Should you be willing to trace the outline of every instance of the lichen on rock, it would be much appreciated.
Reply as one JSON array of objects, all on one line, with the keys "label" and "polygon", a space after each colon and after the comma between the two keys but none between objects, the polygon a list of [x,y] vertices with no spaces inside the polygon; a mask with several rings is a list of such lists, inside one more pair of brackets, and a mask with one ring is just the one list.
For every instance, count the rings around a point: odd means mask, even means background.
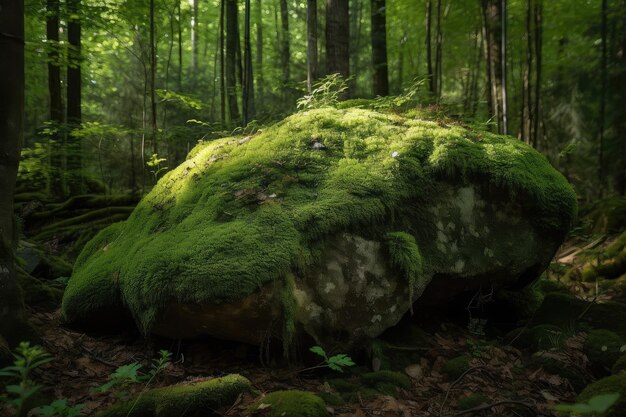
[{"label": "lichen on rock", "polygon": [[[179,337],[207,334],[239,341],[246,322],[252,319],[267,330],[247,338],[254,340],[273,332],[289,338],[301,327],[321,343],[341,341],[352,345],[360,339],[375,337],[398,322],[416,300],[437,303],[489,282],[498,287],[521,287],[534,279],[545,268],[576,215],[575,193],[563,177],[537,152],[515,139],[419,117],[382,113],[370,110],[325,108],[298,113],[250,137],[233,137],[198,144],[180,166],[165,175],[126,220],[102,231],[82,250],[63,298],[62,315],[70,322],[86,322],[127,309],[141,330]],[[287,320],[280,331],[274,331],[275,323]],[[225,321],[216,324],[216,310]]]}]

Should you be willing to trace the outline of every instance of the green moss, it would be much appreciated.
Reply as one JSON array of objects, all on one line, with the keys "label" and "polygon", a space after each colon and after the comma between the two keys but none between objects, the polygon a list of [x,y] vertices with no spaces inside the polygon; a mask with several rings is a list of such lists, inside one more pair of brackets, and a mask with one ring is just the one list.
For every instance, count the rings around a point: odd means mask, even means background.
[{"label": "green moss", "polygon": [[610,370],[614,363],[616,362],[620,355],[620,349],[623,344],[623,339],[615,333],[607,330],[595,330],[590,332],[584,346],[584,351],[591,363],[595,366],[601,369]]},{"label": "green moss", "polygon": [[580,391],[587,385],[587,379],[585,375],[569,365],[569,364],[562,362],[552,357],[540,353],[532,356],[528,364],[531,369],[543,368],[546,372],[566,378],[577,393]]},{"label": "green moss", "polygon": [[18,284],[22,291],[25,304],[31,307],[40,308],[48,311],[56,309],[60,306],[63,293],[60,289],[49,286],[44,282],[31,276],[20,268],[18,268]]},{"label": "green moss", "polygon": [[626,354],[622,354],[619,358],[613,365],[612,369],[611,370],[613,374],[618,374],[618,373],[626,371]]},{"label": "green moss", "polygon": [[295,286],[295,282],[293,274],[289,273],[285,275],[283,286],[280,292],[280,296],[283,313],[283,333],[282,335],[283,351],[284,356],[289,356],[291,344],[296,332],[295,323],[295,315],[297,304],[294,296]]},{"label": "green moss", "polygon": [[554,292],[566,294],[570,294],[570,293],[566,285],[560,282],[555,281],[551,279],[545,278],[541,278],[535,282],[532,286],[542,293],[544,295]]},{"label": "green moss", "polygon": [[341,378],[337,378],[335,379],[331,379],[327,381],[330,386],[337,391],[343,393],[356,391],[359,389],[358,380],[349,380]]},{"label": "green moss", "polygon": [[583,213],[582,223],[586,225],[586,230],[588,233],[603,234],[614,232],[619,232],[623,231],[626,224],[626,197],[612,197],[600,200]]},{"label": "green moss", "polygon": [[469,360],[471,359],[467,356],[461,356],[448,360],[443,367],[442,372],[451,380],[455,380],[461,376],[465,372],[470,369]]},{"label": "green moss", "polygon": [[475,393],[467,396],[463,398],[458,401],[457,408],[461,411],[466,410],[485,404],[489,402],[489,398],[483,394],[479,393]]},{"label": "green moss", "polygon": [[[108,304],[118,304],[121,297],[144,333],[149,332],[162,309],[171,302],[212,305],[239,301],[263,285],[308,268],[317,259],[310,248],[330,234],[346,230],[365,230],[383,239],[387,232],[402,230],[399,217],[407,203],[430,198],[438,182],[475,182],[482,187],[499,187],[514,201],[520,201],[537,228],[554,236],[564,236],[576,215],[576,199],[572,188],[542,155],[515,139],[472,130],[458,125],[441,126],[434,122],[354,108],[343,110],[326,108],[298,113],[250,138],[227,138],[197,145],[185,162],[165,175],[140,203],[126,222],[112,227],[94,238],[95,243],[89,244],[76,265],[63,300],[63,316],[70,321],[93,317]],[[407,244],[397,248],[401,265],[419,288],[420,282],[415,273],[422,262],[414,242],[395,235]]]},{"label": "green moss", "polygon": [[[310,392],[293,390],[289,391],[280,391],[269,393],[261,400],[251,407],[253,411],[262,409],[265,416],[272,417],[323,417],[328,415],[325,402],[318,396]],[[269,408],[263,408],[269,405]]]},{"label": "green moss", "polygon": [[546,350],[550,350],[558,348],[562,346],[566,338],[562,329],[556,326],[548,324],[544,324],[526,328],[517,329],[508,334],[508,340],[511,340],[513,345],[520,349],[530,349],[531,351]]},{"label": "green moss", "polygon": [[395,393],[396,388],[409,389],[411,388],[411,381],[407,375],[399,372],[389,371],[382,370],[384,371],[372,372],[364,374],[360,377],[361,382],[365,385],[376,389],[382,393],[388,394]]},{"label": "green moss", "polygon": [[178,417],[182,415],[189,417],[206,415],[208,410],[215,410],[219,408],[232,405],[240,394],[251,389],[251,384],[247,379],[239,375],[233,374],[219,378],[183,385],[179,385],[153,389],[141,394],[137,398],[126,403],[115,405],[99,413],[97,417]]},{"label": "green moss", "polygon": [[409,290],[409,301],[413,301],[414,294],[416,287],[420,294],[424,289],[428,281],[424,279],[419,280],[422,277],[423,267],[422,257],[414,237],[408,233],[404,232],[393,232],[387,234],[387,245],[390,257],[391,263],[400,269],[405,272],[407,278]]},{"label": "green moss", "polygon": [[583,390],[576,400],[579,402],[586,402],[595,396],[599,395],[616,393],[620,394],[618,401],[612,406],[604,416],[605,417],[626,417],[626,374],[620,374],[607,377],[599,380],[591,384]]}]

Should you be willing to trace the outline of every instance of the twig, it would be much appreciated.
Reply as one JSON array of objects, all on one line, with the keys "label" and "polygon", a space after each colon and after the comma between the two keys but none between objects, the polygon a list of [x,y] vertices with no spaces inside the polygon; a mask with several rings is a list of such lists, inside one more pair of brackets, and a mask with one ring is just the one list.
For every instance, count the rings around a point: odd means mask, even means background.
[{"label": "twig", "polygon": [[443,401],[441,405],[439,414],[442,415],[445,404],[453,387],[457,384],[468,374],[476,370],[482,369],[483,368],[479,366],[477,367],[473,367],[468,369],[461,374],[450,386],[446,392],[446,394]]},{"label": "twig", "polygon": [[452,417],[456,417],[467,414],[471,414],[475,412],[486,410],[500,405],[509,404],[524,406],[533,412],[537,415],[537,410],[532,406],[526,403],[520,401],[508,400],[505,400],[483,405],[472,408],[458,412]]}]

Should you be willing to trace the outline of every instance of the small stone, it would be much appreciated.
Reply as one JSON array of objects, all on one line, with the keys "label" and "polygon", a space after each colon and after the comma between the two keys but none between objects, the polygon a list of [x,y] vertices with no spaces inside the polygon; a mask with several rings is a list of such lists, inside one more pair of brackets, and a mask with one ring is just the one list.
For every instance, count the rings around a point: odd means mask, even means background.
[{"label": "small stone", "polygon": [[415,380],[421,380],[423,376],[423,372],[422,367],[418,364],[410,364],[412,365],[408,365],[405,369],[405,373],[409,376]]}]

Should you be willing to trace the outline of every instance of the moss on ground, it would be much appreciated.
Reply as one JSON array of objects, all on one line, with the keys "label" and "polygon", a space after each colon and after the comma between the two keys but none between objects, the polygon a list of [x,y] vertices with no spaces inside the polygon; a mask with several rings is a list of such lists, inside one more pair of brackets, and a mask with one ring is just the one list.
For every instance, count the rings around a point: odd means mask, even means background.
[{"label": "moss on ground", "polygon": [[30,275],[20,268],[18,268],[18,273],[17,277],[18,283],[22,291],[24,301],[26,305],[35,308],[39,308],[48,311],[56,309],[60,306],[63,294],[63,291],[57,288],[51,287],[44,282]]},{"label": "moss on ground", "polygon": [[318,396],[310,392],[295,390],[288,391],[277,391],[268,394],[250,408],[254,412],[258,411],[264,415],[270,417],[323,417],[328,415],[324,400]]},{"label": "moss on ground", "polygon": [[531,369],[543,368],[547,372],[567,379],[576,392],[580,392],[587,384],[587,377],[581,372],[567,364],[552,357],[539,353],[532,356],[528,364]]},{"label": "moss on ground", "polygon": [[411,388],[411,382],[408,376],[403,373],[383,370],[383,371],[372,372],[361,375],[360,380],[362,384],[375,389],[381,393],[391,395],[395,393],[398,387],[407,390]]},{"label": "moss on ground", "polygon": [[239,375],[234,374],[205,381],[153,389],[141,394],[137,398],[126,403],[115,405],[99,413],[97,417],[179,417],[183,415],[187,417],[198,417],[211,414],[211,410],[217,410],[218,408],[232,405],[240,394],[251,390],[250,381]]},{"label": "moss on ground", "polygon": [[613,366],[611,370],[613,374],[623,373],[626,372],[626,354],[622,354],[619,358],[613,365]]},{"label": "moss on ground", "polygon": [[454,358],[447,361],[443,367],[442,372],[451,380],[455,380],[459,378],[463,373],[470,369],[470,363],[469,365],[470,358],[467,356],[459,356]]},{"label": "moss on ground", "polygon": [[[166,174],[140,203],[127,221],[102,231],[87,245],[76,266],[64,297],[62,311],[67,320],[79,321],[97,314],[105,306],[125,302],[143,333],[149,332],[162,309],[173,300],[183,303],[212,305],[239,301],[263,285],[309,267],[316,259],[310,248],[329,234],[345,230],[372,230],[371,225],[380,224],[381,239],[389,232],[397,232],[394,222],[406,202],[428,199],[438,181],[465,183],[472,181],[507,191],[513,201],[520,201],[537,228],[550,235],[563,236],[576,215],[576,198],[571,187],[543,156],[518,140],[451,124],[444,127],[432,121],[353,108],[344,110],[326,108],[298,113],[252,137],[223,139],[198,145],[180,166]],[[405,235],[391,235],[397,265],[404,269],[410,285],[419,286],[419,249]]]},{"label": "moss on ground", "polygon": [[598,201],[587,210],[583,214],[581,221],[586,227],[587,233],[602,234],[618,232],[623,231],[626,226],[626,197],[621,197],[617,196],[603,199]]},{"label": "moss on ground", "polygon": [[606,394],[620,394],[618,401],[613,405],[603,417],[626,417],[626,374],[620,374],[618,375],[613,375],[599,380],[586,387],[577,398],[577,402],[586,402],[595,396]]},{"label": "moss on ground", "polygon": [[584,351],[593,366],[602,370],[610,370],[615,362],[617,361],[620,355],[620,349],[624,344],[623,338],[613,332],[606,330],[595,330],[590,332],[584,345]]},{"label": "moss on ground", "polygon": [[489,398],[483,394],[479,393],[474,393],[462,398],[458,401],[457,406],[458,410],[462,411],[470,409],[479,406],[483,404],[489,403]]},{"label": "moss on ground", "polygon": [[549,350],[556,349],[562,346],[566,338],[563,330],[557,326],[548,324],[544,324],[526,328],[522,328],[512,331],[507,338],[516,348],[523,349],[529,349],[534,352],[541,350]]}]

